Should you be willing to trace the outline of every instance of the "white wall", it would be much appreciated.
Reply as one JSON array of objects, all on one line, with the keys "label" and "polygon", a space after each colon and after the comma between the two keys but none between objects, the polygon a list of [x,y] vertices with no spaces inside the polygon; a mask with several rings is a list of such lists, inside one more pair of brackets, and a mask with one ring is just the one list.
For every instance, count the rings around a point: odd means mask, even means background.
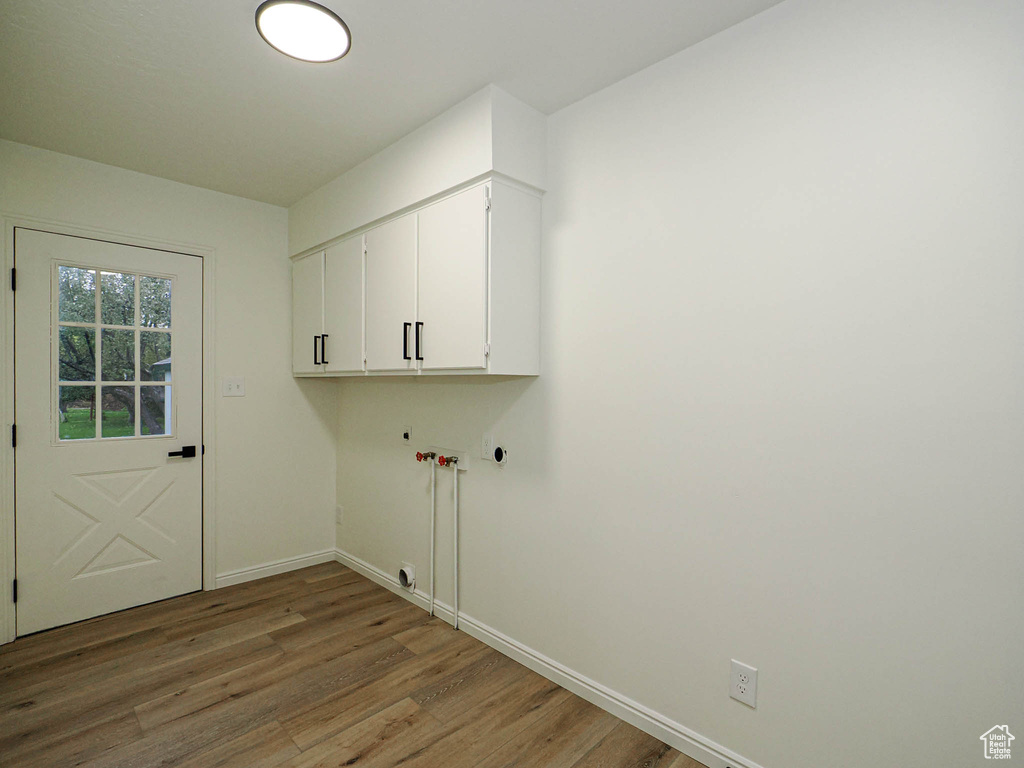
[{"label": "white wall", "polygon": [[[392,574],[404,559],[427,571],[427,471],[411,454],[429,443],[469,449],[490,429],[512,450],[507,468],[474,461],[463,479],[462,607],[469,615],[768,768],[971,765],[981,762],[981,734],[999,722],[1024,731],[1024,592],[1024,141],[1023,4],[1009,1],[790,0],[554,115],[549,121],[543,279],[543,373],[537,380],[352,380],[341,382],[337,496],[346,509],[338,546]],[[753,711],[726,697],[730,656],[760,667],[759,707]],[[439,596],[450,601],[449,527],[440,525]],[[413,446],[399,441],[404,424],[413,425]]]},{"label": "white wall", "polygon": [[216,400],[216,566],[219,574],[333,547],[333,508],[335,485],[336,394],[329,383],[293,379],[291,375],[290,274],[287,253],[287,210],[5,141],[0,141],[0,214],[38,218],[68,225],[214,249],[216,268],[215,371],[217,383],[222,376],[245,376],[246,397]]}]

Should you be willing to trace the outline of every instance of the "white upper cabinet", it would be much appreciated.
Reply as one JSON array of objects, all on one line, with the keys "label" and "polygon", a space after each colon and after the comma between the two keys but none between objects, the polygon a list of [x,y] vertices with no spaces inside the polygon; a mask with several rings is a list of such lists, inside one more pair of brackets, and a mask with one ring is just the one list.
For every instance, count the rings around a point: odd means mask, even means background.
[{"label": "white upper cabinet", "polygon": [[320,361],[328,373],[340,373],[363,372],[363,237],[352,237],[326,249],[324,260],[323,296],[324,320]]},{"label": "white upper cabinet", "polygon": [[490,184],[488,271],[488,340],[490,352],[487,371],[492,374],[515,375],[538,375],[540,371],[540,267],[541,245],[541,200],[539,194],[496,180]]},{"label": "white upper cabinet", "polygon": [[354,237],[336,244],[325,250],[292,261],[293,343],[293,374],[314,374],[361,373],[363,369],[363,248],[361,237]]},{"label": "white upper cabinet", "polygon": [[[539,359],[541,197],[546,183],[546,116],[490,84],[294,204],[288,211],[289,248],[295,255],[295,374],[306,376],[393,375],[538,375]],[[321,253],[321,272],[302,262]]]},{"label": "white upper cabinet", "polygon": [[486,367],[487,315],[487,263],[488,247],[487,226],[488,186],[478,186],[447,198],[425,208],[418,213],[418,285],[414,351],[422,370],[482,369]]},{"label": "white upper cabinet", "polygon": [[465,374],[537,375],[539,371],[540,196],[527,187],[492,178],[441,198],[319,252],[293,261],[296,351],[294,373],[301,375],[399,374],[404,375]]},{"label": "white upper cabinet", "polygon": [[298,374],[323,373],[324,367],[320,362],[320,346],[323,329],[323,277],[324,251],[317,252],[292,261],[293,349],[293,372]]},{"label": "white upper cabinet", "polygon": [[413,353],[416,292],[416,214],[408,214],[366,232],[366,366],[368,371],[408,371],[417,368]]}]

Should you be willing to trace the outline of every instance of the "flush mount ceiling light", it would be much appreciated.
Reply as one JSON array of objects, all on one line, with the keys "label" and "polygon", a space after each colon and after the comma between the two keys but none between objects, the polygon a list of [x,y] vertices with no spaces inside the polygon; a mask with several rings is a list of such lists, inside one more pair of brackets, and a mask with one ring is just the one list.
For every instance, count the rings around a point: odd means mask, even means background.
[{"label": "flush mount ceiling light", "polygon": [[322,63],[338,60],[347,54],[351,46],[351,34],[345,22],[330,10],[310,0],[266,0],[257,8],[255,18],[257,30],[266,42],[281,53],[302,61]]}]

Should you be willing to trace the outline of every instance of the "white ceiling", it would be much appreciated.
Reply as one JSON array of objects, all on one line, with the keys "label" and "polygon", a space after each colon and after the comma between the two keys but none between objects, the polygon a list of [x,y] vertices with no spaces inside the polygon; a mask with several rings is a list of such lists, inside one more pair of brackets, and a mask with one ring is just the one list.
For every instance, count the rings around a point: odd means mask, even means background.
[{"label": "white ceiling", "polygon": [[249,198],[287,206],[491,82],[547,114],[776,4],[781,0],[360,0],[321,0],[349,23],[354,45],[347,57],[330,64],[305,64],[280,55],[261,40],[254,27],[255,0],[1,0],[0,5],[0,137]]}]

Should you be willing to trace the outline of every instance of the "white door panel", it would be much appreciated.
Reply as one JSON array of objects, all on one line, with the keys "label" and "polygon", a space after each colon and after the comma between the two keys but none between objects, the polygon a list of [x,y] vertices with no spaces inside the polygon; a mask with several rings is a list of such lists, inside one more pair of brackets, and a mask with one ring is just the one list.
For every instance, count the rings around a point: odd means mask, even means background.
[{"label": "white door panel", "polygon": [[485,205],[486,187],[471,188],[419,211],[418,248],[418,319],[421,324],[417,330],[423,370],[485,368],[486,364],[484,349],[487,321],[487,215]]},{"label": "white door panel", "polygon": [[410,214],[392,221],[366,233],[366,370],[391,371],[415,370],[416,365],[413,355],[413,325],[415,321],[416,277],[416,215]]},{"label": "white door panel", "polygon": [[[19,285],[15,297],[16,420],[18,425],[16,478],[17,632],[21,635],[202,588],[202,262],[200,258],[18,228],[14,242]],[[195,458],[168,457],[185,445],[196,446]]]},{"label": "white door panel", "polygon": [[362,237],[354,237],[328,248],[325,255],[324,282],[324,346],[326,370],[330,372],[355,372],[363,370],[363,262]]},{"label": "white door panel", "polygon": [[324,315],[323,310],[324,292],[323,279],[324,253],[321,251],[292,262],[293,342],[293,373],[321,373],[325,368],[320,364],[321,346],[320,336],[323,332]]}]

